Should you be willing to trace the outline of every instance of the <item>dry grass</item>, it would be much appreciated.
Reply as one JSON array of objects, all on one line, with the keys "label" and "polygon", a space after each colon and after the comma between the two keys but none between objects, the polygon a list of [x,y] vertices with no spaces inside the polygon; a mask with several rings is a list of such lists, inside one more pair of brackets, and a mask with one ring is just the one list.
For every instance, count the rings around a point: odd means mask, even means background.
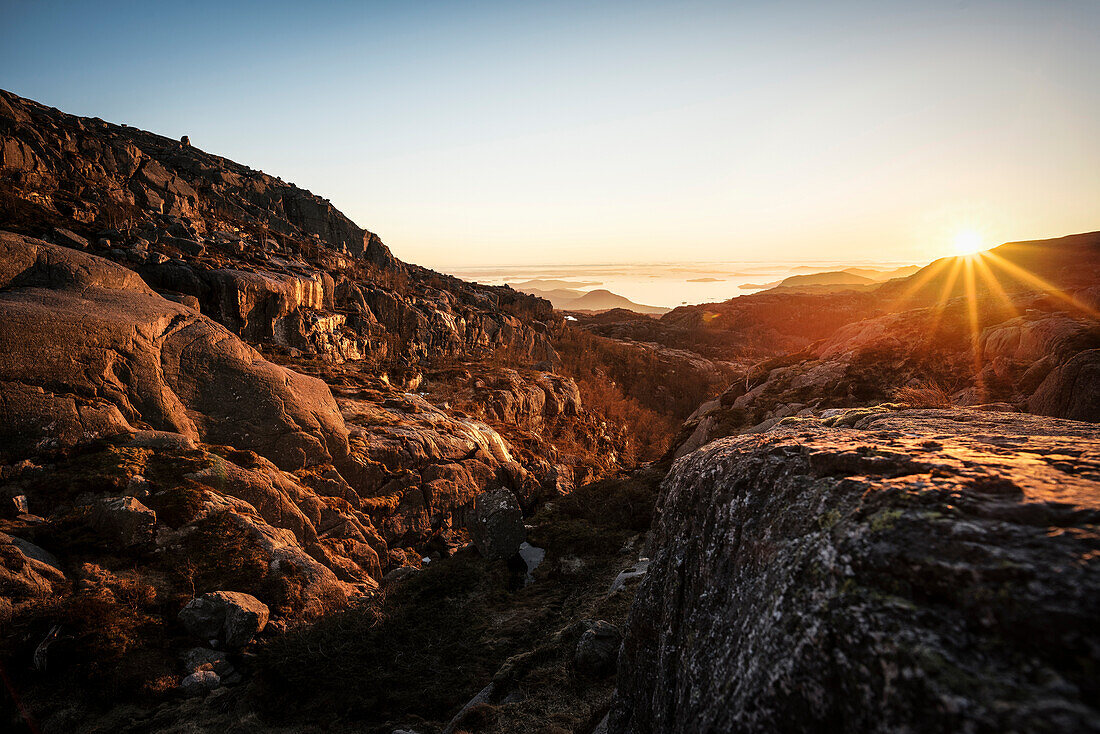
[{"label": "dry grass", "polygon": [[893,394],[893,401],[915,408],[935,408],[950,407],[952,403],[950,396],[941,384],[933,381],[927,381],[915,385],[898,388]]}]

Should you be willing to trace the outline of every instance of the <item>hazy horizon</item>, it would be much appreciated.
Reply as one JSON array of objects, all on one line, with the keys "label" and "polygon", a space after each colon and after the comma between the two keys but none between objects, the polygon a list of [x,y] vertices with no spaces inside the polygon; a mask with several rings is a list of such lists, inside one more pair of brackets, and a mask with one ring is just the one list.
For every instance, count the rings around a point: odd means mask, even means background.
[{"label": "hazy horizon", "polygon": [[579,292],[606,290],[629,299],[639,305],[672,308],[678,306],[719,302],[764,290],[789,276],[854,268],[875,269],[885,271],[908,265],[924,266],[928,262],[863,261],[756,261],[701,262],[677,261],[656,263],[527,264],[498,265],[445,268],[443,272],[471,281],[489,285],[517,285],[533,280],[557,280],[580,281],[568,287]]},{"label": "hazy horizon", "polygon": [[484,264],[688,261],[927,261],[950,253],[960,233],[987,246],[1098,229],[1094,204],[1100,200],[1100,47],[1100,2],[1039,2],[975,2],[578,3],[333,3],[303,6],[288,3],[96,4],[5,2],[0,48],[0,87],[66,111],[152,130],[270,173],[328,198],[357,223],[380,234],[400,258],[440,270]]}]

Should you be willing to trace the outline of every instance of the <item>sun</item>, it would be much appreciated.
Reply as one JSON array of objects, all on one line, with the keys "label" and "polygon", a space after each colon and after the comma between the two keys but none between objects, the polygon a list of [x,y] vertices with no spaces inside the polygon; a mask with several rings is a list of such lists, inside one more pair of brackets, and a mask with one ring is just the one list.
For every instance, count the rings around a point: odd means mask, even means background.
[{"label": "sun", "polygon": [[984,243],[981,235],[972,230],[963,230],[956,234],[953,245],[954,251],[956,256],[967,256],[975,254],[984,249]]}]

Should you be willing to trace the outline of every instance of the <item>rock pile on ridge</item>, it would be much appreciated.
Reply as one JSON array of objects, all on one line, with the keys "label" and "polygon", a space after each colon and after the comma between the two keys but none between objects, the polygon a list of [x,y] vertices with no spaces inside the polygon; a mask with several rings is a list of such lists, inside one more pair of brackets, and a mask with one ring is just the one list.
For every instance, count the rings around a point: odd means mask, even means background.
[{"label": "rock pile on ridge", "polygon": [[279,179],[171,139],[129,127],[69,115],[0,90],[0,191],[5,209],[2,226],[71,247],[87,247],[130,268],[161,293],[195,307],[247,341],[303,351],[336,363],[396,359],[418,362],[434,357],[485,356],[502,347],[536,361],[555,361],[549,331],[562,323],[546,302],[507,288],[477,286],[397,260],[376,234],[358,227],[326,200]]}]

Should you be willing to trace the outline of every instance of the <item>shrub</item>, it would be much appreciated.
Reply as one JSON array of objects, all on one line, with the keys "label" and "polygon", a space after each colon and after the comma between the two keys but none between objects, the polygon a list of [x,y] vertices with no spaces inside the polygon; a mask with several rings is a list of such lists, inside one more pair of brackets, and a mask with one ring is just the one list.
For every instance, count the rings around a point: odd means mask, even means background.
[{"label": "shrub", "polygon": [[[514,632],[493,624],[493,609],[507,597],[507,576],[503,562],[489,565],[472,555],[440,561],[359,607],[325,616],[314,624],[274,640],[260,653],[260,674],[272,706],[302,711],[303,705],[379,720],[406,713],[442,719],[481,687],[501,663],[502,643]],[[533,633],[528,628],[513,631],[525,638]]]},{"label": "shrub", "polygon": [[585,409],[601,417],[624,433],[622,464],[628,466],[657,459],[663,454],[680,421],[701,403],[716,394],[721,384],[678,378],[651,351],[594,335],[574,327],[566,327],[556,338],[554,345],[562,360],[561,372],[577,382]]},{"label": "shrub", "polygon": [[[105,700],[125,700],[155,692],[155,682],[175,673],[176,661],[167,650],[166,641],[171,633],[164,621],[164,610],[151,586],[139,580],[136,573],[123,574],[120,578],[106,573],[104,585],[84,589],[69,595],[44,599],[22,607],[10,621],[0,653],[16,685],[25,685],[31,680],[45,678],[53,689],[85,692]],[[44,668],[34,673],[29,664],[35,651],[47,638],[48,633],[53,635],[40,661]]]},{"label": "shrub", "polygon": [[165,569],[181,578],[181,587],[189,589],[193,585],[195,595],[221,589],[231,589],[260,596],[268,571],[269,559],[248,533],[233,520],[230,510],[208,516],[195,524],[195,530],[183,537],[179,551],[167,554],[164,560]]},{"label": "shrub", "polygon": [[601,528],[643,532],[650,529],[657,490],[654,478],[641,472],[629,476],[605,479],[582,486],[557,501],[556,506],[564,515],[576,519],[584,519]]},{"label": "shrub", "polygon": [[933,408],[948,407],[952,405],[951,398],[941,384],[933,381],[926,381],[915,385],[898,388],[893,394],[893,400],[911,407],[920,408]]}]

